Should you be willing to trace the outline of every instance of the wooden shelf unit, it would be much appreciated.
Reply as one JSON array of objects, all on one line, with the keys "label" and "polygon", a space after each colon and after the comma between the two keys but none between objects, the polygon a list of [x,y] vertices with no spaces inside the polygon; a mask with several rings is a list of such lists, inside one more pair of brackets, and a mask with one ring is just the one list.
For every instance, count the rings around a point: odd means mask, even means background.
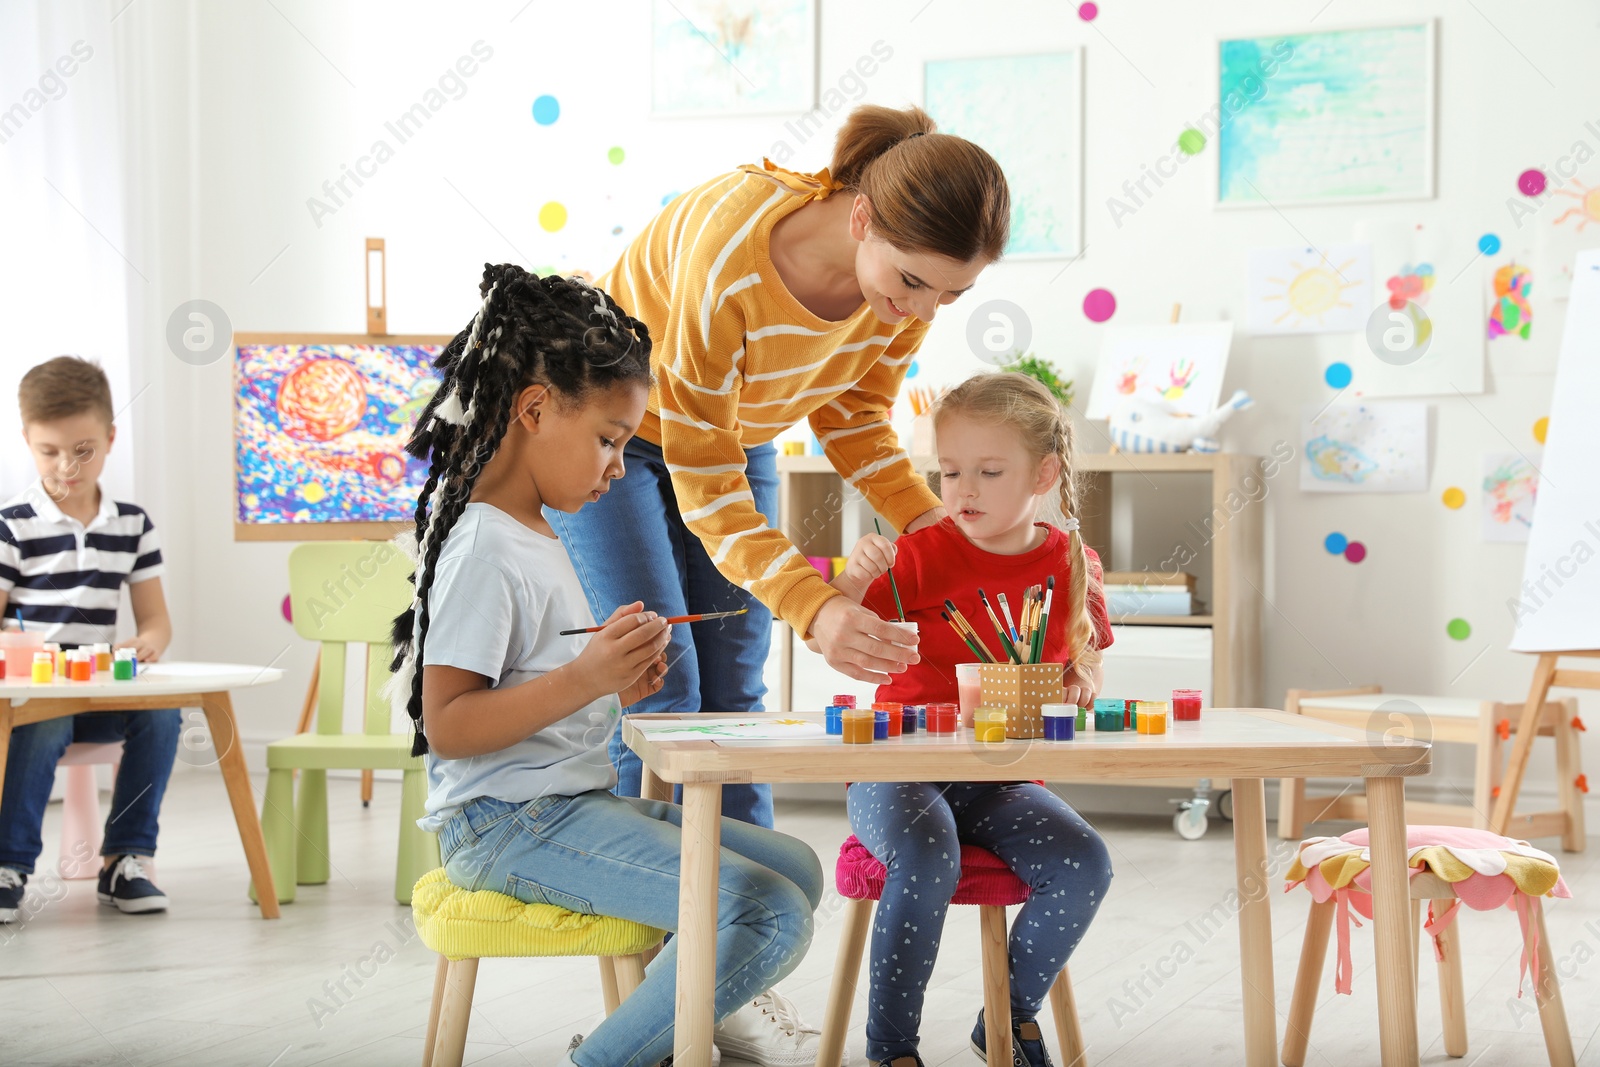
[{"label": "wooden shelf unit", "polygon": [[[1076,463],[1084,488],[1079,531],[1100,556],[1105,570],[1137,568],[1137,563],[1112,559],[1112,502],[1117,478],[1183,474],[1209,477],[1210,512],[1203,516],[1164,516],[1162,522],[1201,519],[1210,555],[1210,614],[1189,616],[1119,616],[1116,625],[1209,627],[1212,631],[1213,669],[1208,703],[1221,707],[1252,707],[1259,703],[1264,537],[1262,458],[1238,453],[1099,453],[1078,455]],[[841,537],[843,512],[860,494],[845,485],[825,456],[779,456],[781,529],[804,555],[834,557],[848,554]],[[783,627],[779,706],[784,713],[792,709],[793,633]],[[936,456],[912,456],[913,464],[926,475],[938,471]],[[1253,493],[1246,486],[1247,477],[1256,483]]]}]

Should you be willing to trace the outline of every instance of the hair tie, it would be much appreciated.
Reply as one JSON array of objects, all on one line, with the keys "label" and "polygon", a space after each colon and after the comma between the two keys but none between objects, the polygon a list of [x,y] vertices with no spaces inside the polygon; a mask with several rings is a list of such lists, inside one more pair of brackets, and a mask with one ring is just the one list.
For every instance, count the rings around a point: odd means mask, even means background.
[{"label": "hair tie", "polygon": [[1068,533],[1079,531],[1079,520],[1075,517],[1065,518],[1060,527],[1063,532]]}]

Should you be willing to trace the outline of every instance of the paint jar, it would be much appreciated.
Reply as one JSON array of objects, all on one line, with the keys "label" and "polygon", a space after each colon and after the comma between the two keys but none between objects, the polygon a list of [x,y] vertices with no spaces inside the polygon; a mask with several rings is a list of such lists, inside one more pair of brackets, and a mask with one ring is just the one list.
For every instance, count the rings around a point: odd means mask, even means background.
[{"label": "paint jar", "polygon": [[1071,704],[1045,704],[1041,706],[1044,724],[1044,735],[1047,740],[1056,741],[1069,741],[1074,739],[1074,730],[1078,708]]},{"label": "paint jar", "polygon": [[112,668],[112,649],[110,643],[97,643],[92,646],[95,660],[95,667],[97,672],[110,672]]},{"label": "paint jar", "polygon": [[1118,732],[1124,731],[1124,702],[1119,699],[1098,699],[1094,701],[1095,731]]},{"label": "paint jar", "polygon": [[1124,703],[1125,714],[1124,715],[1124,727],[1128,730],[1132,730],[1136,729],[1137,721],[1137,709],[1140,701],[1133,699],[1126,699]]},{"label": "paint jar", "polygon": [[830,705],[825,710],[825,734],[837,736],[842,734],[842,714],[845,709],[837,705]]},{"label": "paint jar", "polygon": [[918,729],[926,731],[926,705],[907,705],[907,709],[914,712]]},{"label": "paint jar", "polygon": [[131,680],[134,678],[135,664],[131,655],[127,656],[118,655],[113,661],[112,670],[112,680],[121,681]]},{"label": "paint jar", "polygon": [[890,712],[883,710],[874,709],[869,712],[873,717],[873,740],[887,740],[890,735]]},{"label": "paint jar", "polygon": [[[114,671],[116,667],[116,662],[127,661],[127,678],[132,679],[138,675],[138,665],[136,649],[130,648],[122,648],[115,651]],[[113,677],[121,678],[120,674]]]},{"label": "paint jar", "polygon": [[869,744],[874,740],[875,728],[875,713],[868,709],[859,709],[849,708],[843,712],[841,718],[843,744]]},{"label": "paint jar", "polygon": [[903,720],[904,706],[898,702],[881,701],[873,703],[873,711],[887,713],[887,737],[900,737],[903,727]]},{"label": "paint jar", "polygon": [[44,650],[52,656],[52,668],[58,674],[65,676],[65,659],[59,643],[53,642],[48,642],[43,645]]},{"label": "paint jar", "polygon": [[71,681],[91,681],[93,666],[89,653],[81,649],[72,650],[69,667]]},{"label": "paint jar", "polygon": [[926,706],[926,731],[931,734],[952,734],[957,732],[960,712],[957,705],[952,703],[934,703]]},{"label": "paint jar", "polygon": [[1140,701],[1138,709],[1137,732],[1141,734],[1154,735],[1166,733],[1169,712],[1168,701]]},{"label": "paint jar", "polygon": [[6,674],[8,678],[26,679],[30,677],[35,655],[45,648],[40,636],[34,633],[14,632],[0,633],[0,649],[4,650],[6,657]]},{"label": "paint jar", "polygon": [[1075,729],[1078,734],[1086,732],[1088,728],[1088,710],[1080,706],[1076,712],[1076,724]]},{"label": "paint jar", "polygon": [[981,700],[982,670],[982,663],[956,664],[956,674],[961,723],[964,728],[972,728],[974,721],[974,711]]},{"label": "paint jar", "polygon": [[976,732],[976,738],[979,742],[990,743],[1004,742],[1006,738],[1006,729],[1007,713],[1005,708],[979,707],[974,710],[974,728]]},{"label": "paint jar", "polygon": [[58,676],[64,679],[70,678],[71,650],[62,649],[58,646],[54,653],[55,663]]},{"label": "paint jar", "polygon": [[[41,651],[34,653],[31,668],[31,679],[34,684],[51,684],[54,680],[54,670],[51,654]],[[20,654],[13,652],[18,662],[22,661]]]},{"label": "paint jar", "polygon": [[856,708],[856,697],[851,694],[837,694],[833,696],[831,703],[834,706],[852,708]]},{"label": "paint jar", "polygon": [[919,727],[919,708],[911,705],[905,705],[902,710],[901,721],[901,734],[915,734]]},{"label": "paint jar", "polygon": [[1171,707],[1173,722],[1186,722],[1199,721],[1201,717],[1201,705],[1202,695],[1200,690],[1192,689],[1175,689],[1172,693]]}]

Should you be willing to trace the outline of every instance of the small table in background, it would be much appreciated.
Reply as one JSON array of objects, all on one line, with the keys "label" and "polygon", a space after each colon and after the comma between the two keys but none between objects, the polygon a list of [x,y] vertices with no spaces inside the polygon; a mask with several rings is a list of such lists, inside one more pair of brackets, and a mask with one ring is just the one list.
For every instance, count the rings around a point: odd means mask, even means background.
[{"label": "small table in background", "polygon": [[193,707],[205,714],[221,774],[230,799],[263,918],[279,918],[279,908],[229,691],[280,681],[282,669],[249,665],[188,662],[162,662],[140,667],[136,679],[116,682],[103,673],[92,682],[57,680],[45,685],[22,679],[0,679],[0,789],[3,785],[11,732],[14,727],[85,712],[118,712]]}]

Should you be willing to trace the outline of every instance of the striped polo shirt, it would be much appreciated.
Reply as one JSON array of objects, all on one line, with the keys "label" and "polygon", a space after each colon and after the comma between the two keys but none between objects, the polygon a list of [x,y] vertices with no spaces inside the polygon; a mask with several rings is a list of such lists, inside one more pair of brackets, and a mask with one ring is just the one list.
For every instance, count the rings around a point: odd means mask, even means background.
[{"label": "striped polo shirt", "polygon": [[767,442],[802,420],[808,420],[836,471],[897,529],[940,503],[914,469],[888,422],[888,410],[929,327],[912,316],[892,325],[880,321],[865,303],[844,321],[826,321],[806,309],[784,285],[769,256],[773,226],[791,213],[840,190],[826,170],[806,175],[765,164],[742,167],[681,195],[664,208],[599,283],[622,307],[649,327],[656,380],[638,435],[662,447],[683,520],[702,542],[716,567],[803,634],[826,599],[836,594],[790,540],[805,539],[799,516],[787,516],[790,537],[778,527],[778,516],[758,512],[745,472],[745,449]]},{"label": "striped polo shirt", "polygon": [[69,645],[114,641],[122,586],[160,577],[164,571],[156,530],[144,510],[133,504],[115,501],[102,491],[100,509],[87,526],[63,513],[38,481],[0,509],[0,588],[7,596],[3,627],[42,634],[44,640]]}]

